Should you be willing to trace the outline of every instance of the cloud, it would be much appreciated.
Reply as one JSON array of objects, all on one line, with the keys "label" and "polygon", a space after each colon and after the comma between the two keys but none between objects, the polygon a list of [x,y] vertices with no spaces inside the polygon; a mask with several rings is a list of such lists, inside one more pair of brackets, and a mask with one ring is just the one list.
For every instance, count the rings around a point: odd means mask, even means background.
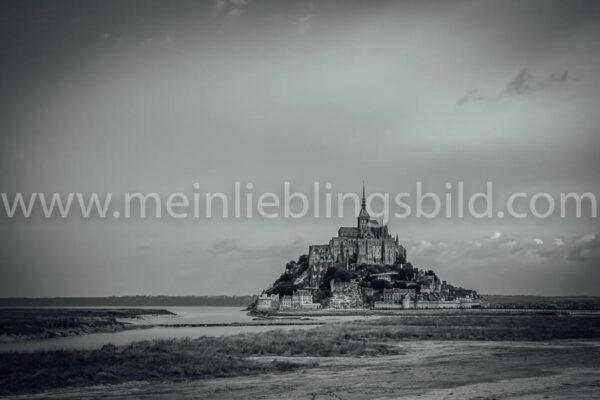
[{"label": "cloud", "polygon": [[[219,267],[214,271],[214,286],[223,288],[223,284],[229,287],[242,287],[245,294],[249,291],[260,291],[270,285],[276,277],[284,271],[286,263],[291,260],[295,260],[301,255],[307,253],[308,244],[302,237],[298,236],[291,241],[273,245],[259,246],[244,245],[237,240],[232,238],[223,239],[213,244],[208,253],[212,256],[205,258],[202,262],[206,265],[214,265]],[[196,271],[202,272],[203,268]]]},{"label": "cloud", "polygon": [[219,12],[223,10],[227,7],[227,2],[224,0],[217,0],[214,7],[217,12]]},{"label": "cloud", "polygon": [[[587,261],[593,259],[600,259],[600,238],[594,233],[583,235],[566,244],[562,239],[545,240],[538,238],[520,238],[498,232],[494,232],[491,236],[470,240],[453,242],[445,241],[423,240],[406,243],[409,260],[418,260],[434,267],[450,264],[470,264],[477,265],[482,264],[493,265],[505,263],[518,263],[524,265],[549,261]],[[418,268],[423,267],[415,264]]]},{"label": "cloud", "polygon": [[211,251],[215,255],[230,254],[234,252],[240,251],[237,242],[233,239],[228,238],[221,240],[214,244]]},{"label": "cloud", "polygon": [[495,95],[486,95],[476,88],[470,88],[465,93],[456,103],[461,106],[471,103],[475,103],[485,101],[496,101],[503,97],[523,95],[545,90],[554,86],[565,84],[577,80],[569,75],[567,70],[558,75],[552,74],[545,76],[541,76],[531,73],[529,69],[525,67],[518,71],[516,75],[507,83],[503,91]]},{"label": "cloud", "polygon": [[559,84],[563,84],[572,80],[569,76],[567,70],[558,76],[552,74],[546,77],[541,77],[533,75],[528,68],[522,68],[517,74],[507,85],[504,91],[504,94],[509,95],[521,95],[546,89]]},{"label": "cloud", "polygon": [[217,0],[214,6],[214,10],[218,13],[223,13],[227,19],[233,19],[237,17],[242,14],[244,10],[249,4],[249,0]]},{"label": "cloud", "polygon": [[596,241],[596,234],[594,233],[588,233],[590,234],[585,234],[580,237],[577,239],[576,239],[575,243],[579,245],[584,244],[586,244],[594,241],[595,239]]},{"label": "cloud", "polygon": [[314,19],[314,14],[308,14],[302,15],[296,22],[295,24],[297,29],[300,33],[308,33],[312,28],[312,23]]},{"label": "cloud", "polygon": [[226,16],[228,18],[237,18],[242,12],[241,8],[234,8],[228,12]]},{"label": "cloud", "polygon": [[468,89],[463,96],[459,99],[458,104],[460,105],[464,105],[469,103],[476,102],[484,100],[484,96],[483,95],[479,90],[475,89]]},{"label": "cloud", "polygon": [[588,233],[576,239],[573,245],[570,249],[567,256],[567,260],[579,262],[585,262],[589,261],[596,262],[600,261],[600,239],[596,233]]},{"label": "cloud", "polygon": [[532,75],[527,68],[522,68],[518,73],[507,85],[505,89],[504,93],[509,94],[521,94],[527,92],[533,91],[535,83]]},{"label": "cloud", "polygon": [[428,239],[416,240],[404,243],[407,249],[408,260],[417,268],[434,270],[440,278],[453,284],[470,288],[486,293],[523,294],[543,294],[566,295],[579,292],[584,288],[586,293],[593,293],[600,281],[600,271],[597,267],[600,260],[600,236],[596,233],[589,233],[568,239],[560,239],[533,237],[519,237],[503,232],[500,236],[494,234],[468,240],[452,241],[439,241]]}]

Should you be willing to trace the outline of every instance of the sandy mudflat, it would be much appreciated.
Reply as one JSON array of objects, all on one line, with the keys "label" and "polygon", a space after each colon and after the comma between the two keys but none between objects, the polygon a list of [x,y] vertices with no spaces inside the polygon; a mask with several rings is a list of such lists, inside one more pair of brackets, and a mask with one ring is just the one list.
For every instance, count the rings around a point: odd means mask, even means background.
[{"label": "sandy mudflat", "polygon": [[[175,383],[137,382],[111,386],[95,386],[54,390],[35,395],[7,397],[11,399],[138,399],[366,399],[517,399],[522,400],[545,399],[600,399],[600,341],[565,340],[548,342],[411,341],[397,344],[404,350],[404,355],[394,356],[355,358],[336,357],[328,358],[287,358],[295,361],[318,362],[320,366],[293,373],[271,374],[243,377],[202,380]],[[275,357],[264,357],[260,361],[271,362]]]}]

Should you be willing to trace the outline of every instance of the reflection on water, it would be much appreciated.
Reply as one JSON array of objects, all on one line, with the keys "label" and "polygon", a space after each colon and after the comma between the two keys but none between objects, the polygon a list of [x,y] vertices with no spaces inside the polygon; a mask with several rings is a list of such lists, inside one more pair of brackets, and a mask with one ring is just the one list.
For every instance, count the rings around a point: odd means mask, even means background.
[{"label": "reflection on water", "polygon": [[191,307],[168,307],[167,310],[177,315],[176,316],[162,315],[145,318],[145,321],[154,324],[175,324],[179,325],[188,324],[207,324],[230,323],[242,323],[251,322],[254,317],[247,315],[247,312],[240,307]]},{"label": "reflection on water", "polygon": [[[286,330],[295,329],[309,329],[315,327],[308,325],[287,325],[285,326],[225,326],[203,327],[158,327],[143,329],[138,329],[109,333],[98,333],[76,336],[21,342],[0,344],[0,352],[13,351],[29,351],[53,349],[97,349],[108,343],[116,345],[124,345],[136,341],[144,340],[178,338],[197,338],[203,336],[223,336],[241,333],[249,333],[280,329]],[[147,316],[142,320],[135,321],[139,324],[164,324],[175,325],[196,324],[245,323],[253,321],[253,317],[249,316],[239,307],[166,307],[170,311],[177,314],[177,316]]]}]

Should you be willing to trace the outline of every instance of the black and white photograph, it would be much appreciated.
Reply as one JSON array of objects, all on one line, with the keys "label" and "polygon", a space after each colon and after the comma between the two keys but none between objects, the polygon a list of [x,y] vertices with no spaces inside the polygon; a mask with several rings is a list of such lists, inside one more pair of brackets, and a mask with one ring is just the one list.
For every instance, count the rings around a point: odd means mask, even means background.
[{"label": "black and white photograph", "polygon": [[579,0],[0,0],[0,400],[152,399],[431,400],[596,400],[600,393],[600,1]]}]

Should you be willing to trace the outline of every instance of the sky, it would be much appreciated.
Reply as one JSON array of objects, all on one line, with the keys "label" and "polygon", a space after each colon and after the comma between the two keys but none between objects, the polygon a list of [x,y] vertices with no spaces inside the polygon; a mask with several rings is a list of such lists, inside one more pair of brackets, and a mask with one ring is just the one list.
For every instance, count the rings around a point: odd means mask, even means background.
[{"label": "sky", "polygon": [[[220,0],[203,1],[0,1],[0,189],[1,193],[58,193],[191,192],[194,182],[204,191],[231,192],[234,182],[252,182],[256,190],[280,192],[284,182],[309,193],[314,182],[331,183],[334,191],[360,193],[364,180],[368,192],[414,192],[417,180],[428,190],[444,193],[444,184],[462,181],[469,192],[482,191],[490,180],[500,201],[515,192],[590,192],[600,196],[600,112],[600,4],[588,1],[273,1]],[[192,295],[257,294],[283,272],[286,262],[308,252],[308,245],[327,243],[339,227],[356,224],[352,212],[342,218],[266,219],[156,219],[10,218],[0,212],[0,297],[19,296]],[[390,218],[389,228],[407,248],[409,260],[417,267],[435,270],[443,280],[488,294],[599,295],[600,229],[597,216],[579,218]]]}]

